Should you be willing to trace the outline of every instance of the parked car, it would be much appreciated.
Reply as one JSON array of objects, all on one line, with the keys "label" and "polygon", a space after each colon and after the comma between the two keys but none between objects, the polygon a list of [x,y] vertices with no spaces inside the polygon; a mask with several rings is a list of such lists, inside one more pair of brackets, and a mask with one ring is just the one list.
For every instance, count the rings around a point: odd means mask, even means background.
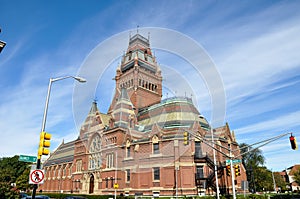
[{"label": "parked car", "polygon": [[21,198],[26,198],[28,195],[25,193],[21,193],[19,194],[19,198],[23,199]]},{"label": "parked car", "polygon": [[[36,194],[35,199],[50,199],[50,197],[45,195],[37,195]],[[31,196],[27,196],[25,197],[21,198],[23,199],[30,199],[33,197]]]},{"label": "parked car", "polygon": [[72,195],[74,196],[68,196],[63,199],[88,199],[82,196],[78,196]]}]

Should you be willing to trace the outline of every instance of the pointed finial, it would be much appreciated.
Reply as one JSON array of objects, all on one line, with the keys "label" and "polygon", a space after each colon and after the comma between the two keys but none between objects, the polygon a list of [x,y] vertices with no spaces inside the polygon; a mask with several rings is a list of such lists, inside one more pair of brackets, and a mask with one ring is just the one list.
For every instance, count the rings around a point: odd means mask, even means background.
[{"label": "pointed finial", "polygon": [[137,34],[139,34],[139,25],[137,25]]}]

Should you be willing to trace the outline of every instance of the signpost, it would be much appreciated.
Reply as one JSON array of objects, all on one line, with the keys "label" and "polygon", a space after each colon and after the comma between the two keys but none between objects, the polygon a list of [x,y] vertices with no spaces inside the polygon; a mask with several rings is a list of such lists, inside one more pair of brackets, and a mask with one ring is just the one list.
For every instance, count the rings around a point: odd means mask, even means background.
[{"label": "signpost", "polygon": [[19,157],[19,161],[28,162],[36,162],[37,161],[37,157],[35,156],[21,155]]}]

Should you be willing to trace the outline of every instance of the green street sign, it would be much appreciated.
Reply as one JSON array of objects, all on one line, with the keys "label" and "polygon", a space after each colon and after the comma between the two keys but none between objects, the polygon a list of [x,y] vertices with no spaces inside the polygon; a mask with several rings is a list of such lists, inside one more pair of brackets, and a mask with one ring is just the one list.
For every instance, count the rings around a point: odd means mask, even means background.
[{"label": "green street sign", "polygon": [[19,161],[28,162],[36,162],[37,161],[37,157],[35,156],[21,155],[19,157]]},{"label": "green street sign", "polygon": [[[241,160],[239,159],[233,159],[232,162],[232,164],[237,164],[241,163]],[[226,159],[226,165],[229,165],[230,163],[230,159]]]}]

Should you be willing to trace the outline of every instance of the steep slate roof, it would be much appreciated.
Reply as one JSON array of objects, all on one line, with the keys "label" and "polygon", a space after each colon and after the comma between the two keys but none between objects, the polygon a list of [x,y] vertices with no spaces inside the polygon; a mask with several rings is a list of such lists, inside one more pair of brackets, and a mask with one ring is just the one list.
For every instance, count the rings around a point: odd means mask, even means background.
[{"label": "steep slate roof", "polygon": [[75,141],[73,141],[66,143],[62,143],[50,156],[45,162],[43,165],[44,166],[50,166],[53,164],[58,164],[72,162],[74,158],[74,151]]},{"label": "steep slate roof", "polygon": [[170,128],[181,128],[179,127],[187,128],[191,128],[195,121],[199,122],[200,126],[205,129],[209,129],[209,125],[205,118],[201,117],[200,114],[192,102],[191,98],[181,97],[171,97],[173,98],[168,98],[161,101],[161,103],[153,105],[142,110],[138,114],[138,121],[140,126],[144,126],[144,131],[150,131],[153,125],[156,124],[161,128],[167,129]]},{"label": "steep slate roof", "polygon": [[230,132],[230,129],[228,123],[226,123],[226,125],[219,127],[215,128],[214,131],[214,132],[219,139],[225,141],[230,140],[232,142],[236,142],[236,140],[234,132]]},{"label": "steep slate roof", "polygon": [[95,100],[92,104],[91,108],[85,120],[81,126],[80,133],[80,138],[86,138],[89,136],[86,134],[92,133],[104,127],[109,124],[110,116],[106,114],[100,113],[97,106],[97,102],[96,104]]},{"label": "steep slate roof", "polygon": [[115,122],[115,126],[119,126],[121,127],[128,128],[128,123],[130,115],[131,116],[135,116],[132,103],[130,100],[128,96],[127,89],[125,88],[121,88],[121,90],[120,95],[114,108],[112,114]]}]

